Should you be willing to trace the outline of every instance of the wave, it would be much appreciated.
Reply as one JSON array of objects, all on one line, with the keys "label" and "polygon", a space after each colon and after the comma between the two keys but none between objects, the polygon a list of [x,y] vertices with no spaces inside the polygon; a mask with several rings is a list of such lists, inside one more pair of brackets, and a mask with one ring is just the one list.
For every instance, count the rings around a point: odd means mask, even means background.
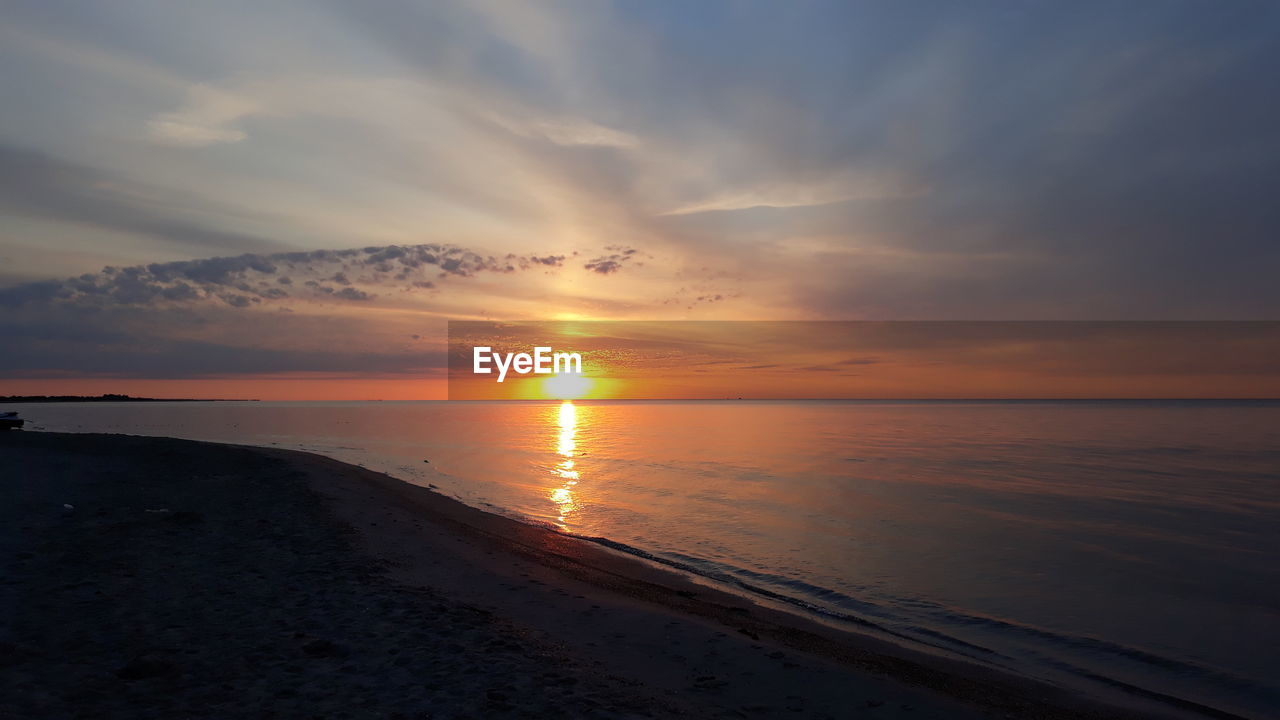
[{"label": "wave", "polygon": [[[1070,634],[958,610],[925,600],[903,598],[885,606],[800,580],[726,565],[714,561],[678,553],[658,554],[605,537],[585,535],[557,530],[562,533],[727,586],[831,620],[887,635],[908,644],[919,644],[1017,671],[1023,664],[1014,655],[958,637],[939,628],[976,628],[1017,643],[1019,656],[1031,655],[1038,664],[1055,671],[1176,708],[1215,718],[1241,718],[1232,713],[1144,687],[1066,660],[1063,655],[1083,653],[1107,659],[1120,660],[1176,677],[1213,685],[1223,690],[1267,696],[1275,691],[1267,686],[1205,665],[1090,636]],[[931,624],[915,622],[893,610],[894,606],[910,607],[927,617]],[[795,590],[799,596],[772,589],[768,585]]]}]

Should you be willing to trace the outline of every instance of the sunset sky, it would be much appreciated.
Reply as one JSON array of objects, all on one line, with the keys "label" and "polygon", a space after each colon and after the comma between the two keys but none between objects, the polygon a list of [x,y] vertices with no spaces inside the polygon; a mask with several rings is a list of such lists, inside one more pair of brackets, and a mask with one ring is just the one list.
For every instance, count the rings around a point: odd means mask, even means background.
[{"label": "sunset sky", "polygon": [[[450,322],[449,327],[449,400],[536,399],[807,399],[1280,398],[1280,322],[1163,321],[1053,322],[1025,321],[557,321],[549,322]],[[531,354],[536,347],[580,356],[581,373],[519,372],[508,358],[500,362],[507,370],[500,375],[493,355]],[[475,347],[484,348],[486,374],[475,373]]]},{"label": "sunset sky", "polygon": [[0,394],[102,393],[279,399],[443,398],[447,320],[1254,320],[1280,317],[1280,73],[1280,6],[1273,3],[555,2],[166,3],[7,3],[0,43]]}]

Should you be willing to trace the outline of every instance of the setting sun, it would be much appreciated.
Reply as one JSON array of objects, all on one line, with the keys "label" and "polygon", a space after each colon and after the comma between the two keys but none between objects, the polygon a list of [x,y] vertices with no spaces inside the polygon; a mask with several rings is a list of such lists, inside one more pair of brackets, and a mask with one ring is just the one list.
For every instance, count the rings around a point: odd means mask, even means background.
[{"label": "setting sun", "polygon": [[569,400],[581,398],[589,392],[593,385],[593,380],[580,374],[573,373],[555,374],[542,381],[542,390],[545,397],[554,399]]}]

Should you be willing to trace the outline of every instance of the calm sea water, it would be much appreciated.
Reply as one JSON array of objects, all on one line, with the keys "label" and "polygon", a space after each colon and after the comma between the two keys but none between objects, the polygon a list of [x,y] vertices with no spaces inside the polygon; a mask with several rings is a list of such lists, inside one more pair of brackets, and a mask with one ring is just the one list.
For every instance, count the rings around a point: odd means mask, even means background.
[{"label": "calm sea water", "polygon": [[716,402],[508,403],[246,403],[21,405],[32,424],[48,430],[125,432],[301,448],[373,468],[480,505],[590,536],[721,582],[820,613],[832,623],[869,621],[887,633],[1058,682],[1116,688],[1122,683],[1256,718],[1273,714],[1280,700],[1280,403],[1057,402],[1027,403]]}]

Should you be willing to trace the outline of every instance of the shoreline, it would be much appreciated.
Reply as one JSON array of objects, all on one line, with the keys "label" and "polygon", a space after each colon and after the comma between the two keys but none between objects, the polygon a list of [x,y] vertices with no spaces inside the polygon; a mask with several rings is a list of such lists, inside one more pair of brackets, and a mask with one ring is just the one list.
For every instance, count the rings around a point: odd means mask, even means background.
[{"label": "shoreline", "polygon": [[[265,468],[302,482],[281,495],[284,502],[314,493],[323,512],[341,528],[342,541],[381,576],[361,582],[381,592],[421,591],[490,613],[542,645],[650,695],[653,711],[666,714],[665,702],[690,703],[698,710],[748,717],[794,716],[835,717],[854,709],[881,717],[925,717],[1128,718],[1171,717],[1176,709],[1224,719],[1237,716],[1151,693],[1143,699],[1168,703],[1168,712],[1113,706],[1060,687],[974,663],[933,654],[753,602],[749,598],[694,581],[678,572],[589,540],[489,512],[384,474],[304,451],[140,436],[48,433],[14,433],[0,440],[0,448],[45,455],[44,463],[88,449],[117,456],[117,464],[158,452],[198,454],[214,465],[231,457],[243,465],[236,487],[252,492]],[[99,487],[103,501],[111,500],[111,487]],[[253,497],[233,496],[241,506]],[[330,542],[334,530],[319,535]]]},{"label": "shoreline", "polygon": [[[936,653],[904,645],[919,643],[911,638],[886,639],[805,616],[799,607],[777,608],[753,603],[749,591],[738,593],[715,587],[713,578],[690,579],[678,568],[615,547],[609,538],[585,537],[467,505],[461,501],[383,473],[305,451],[269,448],[268,452],[299,456],[300,462],[338,466],[433,518],[454,522],[459,531],[492,539],[505,551],[519,553],[593,585],[646,600],[674,611],[710,619],[756,640],[766,640],[791,649],[813,653],[867,672],[883,674],[978,704],[983,709],[1007,712],[1026,707],[1027,699],[1062,707],[1040,708],[1031,716],[1049,718],[1060,708],[1067,717],[1160,717],[1135,708],[1113,706],[1071,689],[957,657],[940,647]],[[1144,699],[1208,717],[1237,718],[1241,716],[1099,676],[1097,680]],[[870,631],[894,635],[868,622]]]}]

